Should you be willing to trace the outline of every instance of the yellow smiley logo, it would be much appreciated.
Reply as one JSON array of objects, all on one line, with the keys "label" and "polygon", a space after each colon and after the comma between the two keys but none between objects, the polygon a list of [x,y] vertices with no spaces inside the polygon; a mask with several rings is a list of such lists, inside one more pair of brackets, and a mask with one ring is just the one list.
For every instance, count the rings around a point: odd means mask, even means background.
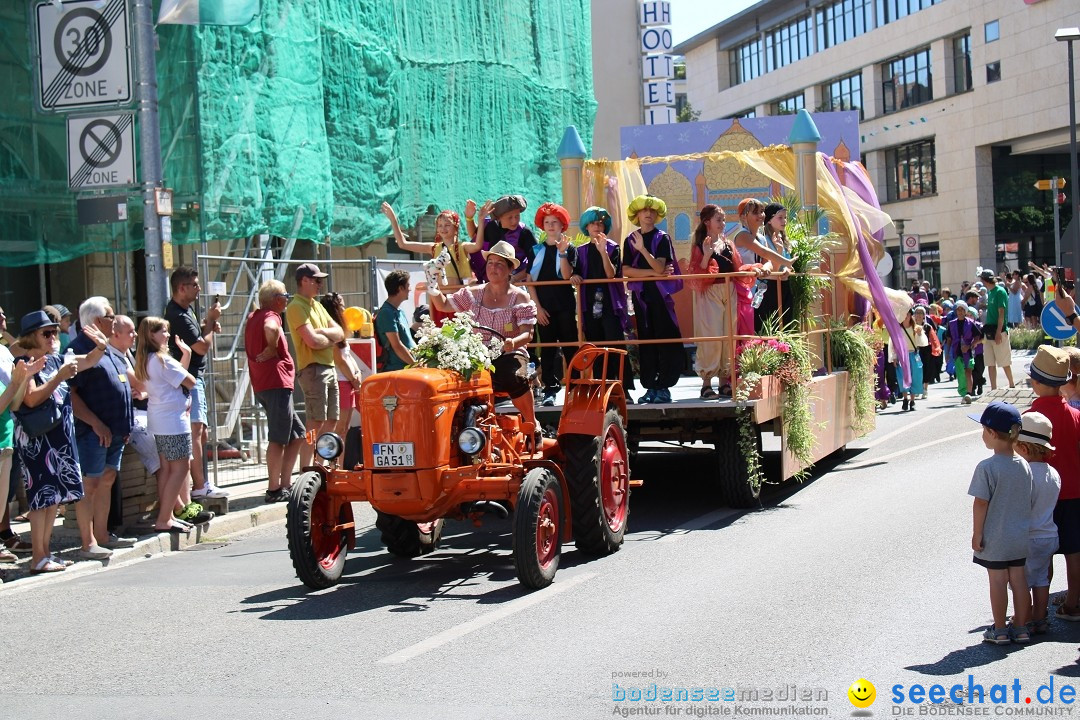
[{"label": "yellow smiley logo", "polygon": [[876,697],[876,690],[874,685],[868,681],[860,678],[849,687],[847,694],[850,701],[855,708],[866,708],[873,704]]}]

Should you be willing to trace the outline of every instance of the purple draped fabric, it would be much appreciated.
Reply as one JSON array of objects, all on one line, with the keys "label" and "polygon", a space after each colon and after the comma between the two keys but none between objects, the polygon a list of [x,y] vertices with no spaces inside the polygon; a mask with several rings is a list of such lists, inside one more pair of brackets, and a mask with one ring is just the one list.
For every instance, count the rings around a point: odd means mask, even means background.
[{"label": "purple draped fabric", "polygon": [[[854,222],[857,235],[856,245],[865,278],[870,290],[874,306],[878,311],[888,332],[893,347],[906,348],[903,332],[895,316],[867,246],[860,223]],[[838,184],[854,191],[859,198],[873,207],[880,210],[876,192],[857,164],[848,162],[840,163],[845,167],[844,181],[841,180],[832,160],[819,152],[818,158]],[[897,352],[896,355],[903,374],[904,386],[911,386],[911,371],[908,353]],[[884,228],[874,233],[873,237],[880,243],[884,243]],[[855,217],[845,196],[841,194],[849,216]]]}]

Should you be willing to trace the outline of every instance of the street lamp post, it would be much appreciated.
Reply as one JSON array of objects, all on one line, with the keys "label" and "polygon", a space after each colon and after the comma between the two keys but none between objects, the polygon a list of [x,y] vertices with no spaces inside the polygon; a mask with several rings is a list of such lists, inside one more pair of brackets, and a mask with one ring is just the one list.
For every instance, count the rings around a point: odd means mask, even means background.
[{"label": "street lamp post", "polygon": [[1071,188],[1067,194],[1071,197],[1073,237],[1073,249],[1072,264],[1075,270],[1080,269],[1080,214],[1080,184],[1078,184],[1078,162],[1077,151],[1076,118],[1073,41],[1080,40],[1080,27],[1059,28],[1055,34],[1055,40],[1067,42],[1068,70],[1068,94],[1070,138],[1070,176]]}]

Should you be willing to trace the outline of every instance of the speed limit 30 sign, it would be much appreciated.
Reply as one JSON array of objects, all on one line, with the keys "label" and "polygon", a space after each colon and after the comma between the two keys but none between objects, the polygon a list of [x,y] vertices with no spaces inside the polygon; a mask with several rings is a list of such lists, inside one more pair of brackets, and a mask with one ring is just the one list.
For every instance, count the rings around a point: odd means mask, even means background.
[{"label": "speed limit 30 sign", "polygon": [[122,104],[131,101],[127,0],[65,0],[61,2],[46,0],[35,4],[39,60],[38,73],[38,103],[43,110],[66,110]]}]

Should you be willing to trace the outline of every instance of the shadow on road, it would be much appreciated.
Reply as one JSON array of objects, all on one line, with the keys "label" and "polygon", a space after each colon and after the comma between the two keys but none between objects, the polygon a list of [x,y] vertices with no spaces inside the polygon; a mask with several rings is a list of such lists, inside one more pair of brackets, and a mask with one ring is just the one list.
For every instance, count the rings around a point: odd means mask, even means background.
[{"label": "shadow on road", "polygon": [[[1051,619],[1051,631],[1047,634],[1034,637],[1029,645],[1014,644],[1002,646],[998,646],[982,642],[965,648],[952,651],[938,661],[931,663],[907,666],[906,669],[932,676],[946,676],[960,673],[995,662],[1012,653],[1022,651],[1026,648],[1048,643],[1071,645],[1075,646],[1080,640],[1080,628],[1074,624]],[[1050,672],[1055,675],[1080,678],[1080,659],[1075,663],[1063,666]],[[971,635],[981,634],[985,628],[981,627],[969,631]]]},{"label": "shadow on road", "polygon": [[[424,612],[440,602],[465,601],[478,604],[503,604],[531,592],[517,583],[511,550],[512,521],[487,518],[480,529],[465,521],[447,521],[440,550],[416,559],[397,558],[384,551],[378,531],[371,527],[357,536],[357,547],[349,556],[339,585],[317,592],[299,584],[246,597],[239,612],[260,613],[265,620],[298,620],[327,619],[387,608],[389,612]],[[789,510],[782,503],[844,460],[843,452],[822,460],[803,484],[792,481],[763,487],[761,508],[724,513],[704,526],[686,525],[713,511],[723,510],[717,491],[717,469],[711,448],[691,447],[672,452],[641,452],[636,459],[632,477],[646,479],[645,486],[633,490],[626,542],[650,542],[675,534],[719,530],[751,512]],[[559,569],[603,563],[604,559],[581,555],[572,543],[564,546]],[[767,474],[779,475],[779,454],[765,452],[764,463]],[[477,588],[500,582],[503,586],[478,592]]]}]

